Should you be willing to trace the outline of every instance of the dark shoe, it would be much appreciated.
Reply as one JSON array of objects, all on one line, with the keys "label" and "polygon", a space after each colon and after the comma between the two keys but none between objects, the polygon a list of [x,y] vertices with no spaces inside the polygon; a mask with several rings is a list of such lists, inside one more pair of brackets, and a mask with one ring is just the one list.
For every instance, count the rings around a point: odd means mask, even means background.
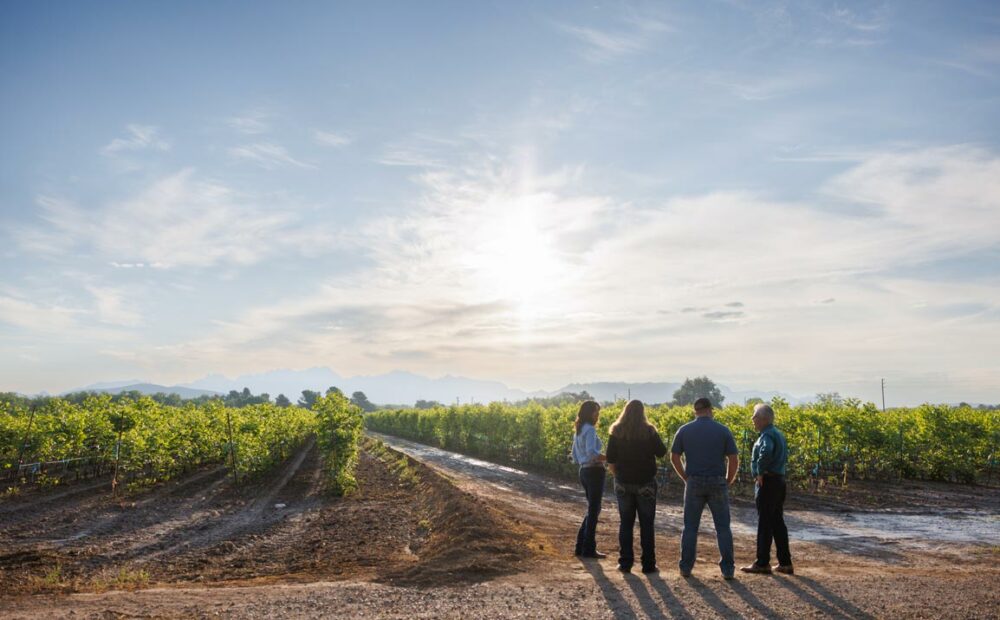
[{"label": "dark shoe", "polygon": [[728,581],[731,580],[735,579],[735,575],[733,574],[723,574],[723,578]]},{"label": "dark shoe", "polygon": [[770,566],[761,566],[754,563],[748,566],[740,567],[742,572],[757,574],[771,574],[772,570]]},{"label": "dark shoe", "polygon": [[623,565],[619,563],[616,569],[623,573],[631,573],[631,566],[629,566]]},{"label": "dark shoe", "polygon": [[687,578],[692,576],[692,575],[691,571],[680,570],[679,572],[681,576]]},{"label": "dark shoe", "polygon": [[642,569],[642,573],[647,574],[658,573],[659,571],[658,567],[655,565],[648,567],[643,567]]},{"label": "dark shoe", "polygon": [[597,551],[593,551],[595,552],[581,554],[580,558],[581,557],[591,559],[603,559],[607,557],[607,554]]},{"label": "dark shoe", "polygon": [[782,565],[778,564],[773,566],[773,571],[779,573],[790,575],[794,575],[794,570],[793,565],[789,564],[790,565]]}]

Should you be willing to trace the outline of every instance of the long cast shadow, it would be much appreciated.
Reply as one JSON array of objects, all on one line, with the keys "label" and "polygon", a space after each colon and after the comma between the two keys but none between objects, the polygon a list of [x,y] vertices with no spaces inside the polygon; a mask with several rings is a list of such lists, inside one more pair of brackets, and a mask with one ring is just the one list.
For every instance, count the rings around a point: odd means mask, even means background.
[{"label": "long cast shadow", "polygon": [[825,616],[833,618],[853,618],[853,616],[821,599],[798,584],[787,579],[775,578],[774,582],[788,590],[802,600],[824,614]]},{"label": "long cast shadow", "polygon": [[814,580],[810,578],[799,575],[794,575],[793,579],[801,582],[811,588],[814,592],[842,610],[846,614],[854,618],[862,618],[866,620],[873,620],[874,616],[834,593]]},{"label": "long cast shadow", "polygon": [[776,611],[764,603],[743,584],[736,580],[731,580],[726,583],[735,591],[738,596],[763,617],[768,618],[782,618],[781,614]]},{"label": "long cast shadow", "polygon": [[674,595],[669,586],[658,574],[651,574],[648,579],[653,588],[659,595],[665,605],[667,610],[673,617],[685,620],[694,620],[681,601]]},{"label": "long cast shadow", "polygon": [[637,615],[623,595],[621,591],[608,579],[599,563],[594,561],[580,560],[581,564],[584,568],[593,578],[599,587],[606,601],[616,620],[637,620]]},{"label": "long cast shadow", "polygon": [[648,618],[655,620],[665,620],[667,617],[660,608],[649,591],[638,577],[632,574],[626,574],[624,577],[625,583],[629,586],[639,603]]},{"label": "long cast shadow", "polygon": [[740,613],[730,607],[713,591],[697,578],[691,575],[685,579],[692,585],[694,589],[705,601],[710,606],[723,618],[742,617]]}]

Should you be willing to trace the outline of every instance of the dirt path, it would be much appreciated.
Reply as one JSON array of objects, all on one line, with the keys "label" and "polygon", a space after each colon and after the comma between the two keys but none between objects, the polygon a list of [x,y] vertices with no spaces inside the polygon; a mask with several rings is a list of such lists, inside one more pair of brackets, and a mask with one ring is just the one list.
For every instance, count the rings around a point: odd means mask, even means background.
[{"label": "dirt path", "polygon": [[[895,511],[857,510],[846,503],[825,498],[818,502],[804,496],[793,500],[787,517],[798,574],[793,578],[743,576],[733,585],[720,580],[714,532],[710,516],[703,516],[695,577],[736,615],[779,615],[782,608],[797,609],[807,614],[886,617],[889,609],[902,608],[907,616],[1000,617],[1000,596],[992,585],[1000,576],[1000,517],[995,489],[979,502],[974,501],[983,491],[949,488],[949,502],[957,506],[931,514],[920,514],[908,500],[896,500]],[[575,532],[585,508],[581,491],[572,483],[487,462],[398,438],[376,435],[391,446],[437,468],[462,488],[502,505],[548,535],[563,554],[571,555]],[[675,485],[658,504],[656,523],[658,559],[665,581],[675,581],[682,516],[681,489]],[[611,585],[619,580],[613,560],[617,547],[617,509],[606,495],[598,545],[612,555],[607,561],[575,568],[586,572],[610,574]],[[756,517],[752,504],[739,499],[733,505],[733,526],[738,564],[753,561]],[[642,608],[642,598],[629,577],[621,597]],[[767,600],[781,601],[778,607],[764,614],[762,605]],[[604,586],[601,591],[610,599],[616,598],[612,588]],[[715,612],[730,615],[721,605],[710,606]],[[917,495],[910,483],[905,493],[911,497]],[[815,510],[833,504],[835,509]]]},{"label": "dirt path", "polygon": [[[125,507],[77,494],[45,502],[52,514],[37,528],[13,509],[0,515],[0,618],[171,617],[324,618],[328,617],[443,618],[701,618],[705,617],[998,618],[998,544],[957,545],[943,537],[931,546],[887,538],[875,526],[874,542],[852,520],[862,513],[836,497],[823,499],[835,509],[792,511],[800,531],[793,543],[796,576],[742,576],[730,583],[720,578],[710,518],[705,517],[694,578],[683,579],[676,571],[680,508],[677,489],[668,489],[657,516],[659,575],[620,575],[613,561],[579,561],[571,555],[573,538],[585,505],[575,485],[387,437],[388,442],[416,458],[407,460],[384,450],[363,453],[358,472],[361,490],[350,498],[325,498],[320,492],[321,454],[309,443],[268,476],[237,494],[222,470],[208,469],[152,490]],[[737,560],[748,561],[752,554],[748,505],[737,505]],[[609,502],[602,514],[599,545],[613,556],[616,551],[617,512]],[[119,578],[96,588],[94,577],[124,568],[126,578],[141,572],[149,577],[142,584]],[[801,532],[816,532],[831,528],[831,541],[811,540]],[[57,583],[45,585],[45,574],[60,565]],[[39,595],[11,595],[27,584]]]}]

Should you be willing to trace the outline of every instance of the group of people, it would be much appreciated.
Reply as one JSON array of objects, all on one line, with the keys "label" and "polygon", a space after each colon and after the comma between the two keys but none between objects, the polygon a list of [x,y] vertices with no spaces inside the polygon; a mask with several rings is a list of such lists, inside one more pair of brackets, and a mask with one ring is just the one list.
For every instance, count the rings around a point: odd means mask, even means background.
[{"label": "group of people", "polygon": [[[597,402],[587,401],[581,404],[575,424],[572,458],[580,467],[579,474],[589,507],[578,532],[575,554],[580,557],[601,559],[608,556],[596,549],[596,530],[601,508],[607,470],[614,476],[614,491],[620,515],[618,569],[628,574],[634,566],[633,532],[637,517],[639,522],[642,573],[657,573],[654,526],[658,486],[656,459],[667,455],[667,449],[656,428],[646,419],[644,403],[631,399],[611,426],[606,449],[595,431],[601,408]],[[690,576],[695,564],[698,530],[704,508],[707,504],[713,517],[721,559],[719,563],[724,579],[733,579],[735,572],[733,538],[730,525],[729,488],[736,479],[739,463],[737,446],[730,430],[714,419],[714,408],[707,398],[694,401],[694,420],[682,426],[672,439],[670,460],[675,472],[685,482],[683,521],[679,567],[682,576]],[[785,476],[788,450],[784,436],[774,425],[775,412],[767,404],[757,404],[751,419],[759,435],[752,452],[751,472],[755,480],[755,500],[758,516],[756,560],[740,570],[749,573],[794,573],[783,512],[786,489]],[[776,548],[778,564],[772,567],[770,561],[772,540]]]}]

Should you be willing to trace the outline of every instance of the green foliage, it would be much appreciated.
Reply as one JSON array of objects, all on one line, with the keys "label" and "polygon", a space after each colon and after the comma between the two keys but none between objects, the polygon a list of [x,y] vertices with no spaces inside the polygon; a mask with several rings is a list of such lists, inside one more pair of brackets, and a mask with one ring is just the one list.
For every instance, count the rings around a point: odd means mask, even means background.
[{"label": "green foliage", "polygon": [[321,393],[310,390],[303,390],[301,396],[298,401],[298,406],[308,409],[312,409],[317,400],[321,397]]},{"label": "green foliage", "polygon": [[377,406],[370,402],[364,392],[360,391],[355,391],[350,398],[351,402],[365,412],[373,411],[377,409]]},{"label": "green foliage", "polygon": [[693,378],[686,378],[683,384],[674,392],[673,396],[674,400],[677,405],[689,405],[699,398],[708,398],[714,407],[719,408],[724,401],[724,397],[715,383],[706,376]]},{"label": "green foliage", "polygon": [[[989,471],[995,481],[1000,475],[996,456],[1000,450],[1000,412],[977,408],[926,405],[910,409],[896,409],[883,413],[873,404],[851,399],[827,398],[816,404],[793,407],[778,397],[770,402],[776,413],[776,422],[789,442],[789,476],[794,477],[841,475],[845,469],[850,477],[867,478],[905,477],[971,482]],[[437,406],[425,409],[380,410],[365,417],[367,428],[482,458],[555,473],[573,474],[577,468],[568,458],[573,438],[573,422],[579,405],[568,403],[545,406],[539,403],[516,405],[496,403],[484,405]],[[753,404],[716,408],[715,418],[731,428],[741,453],[741,467],[746,469],[752,445],[757,436],[750,421]],[[693,418],[690,407],[664,405],[647,407],[647,415],[668,444],[678,428]],[[598,425],[598,434],[606,441],[607,431],[624,404],[620,402],[602,410]]]},{"label": "green foliage", "polygon": [[321,447],[326,455],[327,486],[332,493],[340,495],[348,494],[356,488],[357,482],[354,473],[358,459],[359,445],[363,427],[361,410],[338,391],[329,391],[328,395],[318,397],[313,407],[318,424],[318,436]]},{"label": "green foliage", "polygon": [[137,482],[161,480],[205,464],[227,462],[230,454],[227,417],[231,420],[239,474],[243,477],[265,470],[288,456],[293,448],[316,429],[316,417],[312,412],[294,407],[283,408],[272,404],[260,404],[239,408],[226,408],[218,398],[199,406],[189,402],[179,406],[163,405],[149,397],[141,396],[135,400],[115,398],[107,394],[87,396],[79,405],[57,398],[47,399],[39,405],[33,418],[21,402],[0,400],[0,461],[7,470],[14,466],[23,443],[23,460],[48,462],[85,457],[106,462],[115,461],[119,432],[121,437],[120,472]]}]

